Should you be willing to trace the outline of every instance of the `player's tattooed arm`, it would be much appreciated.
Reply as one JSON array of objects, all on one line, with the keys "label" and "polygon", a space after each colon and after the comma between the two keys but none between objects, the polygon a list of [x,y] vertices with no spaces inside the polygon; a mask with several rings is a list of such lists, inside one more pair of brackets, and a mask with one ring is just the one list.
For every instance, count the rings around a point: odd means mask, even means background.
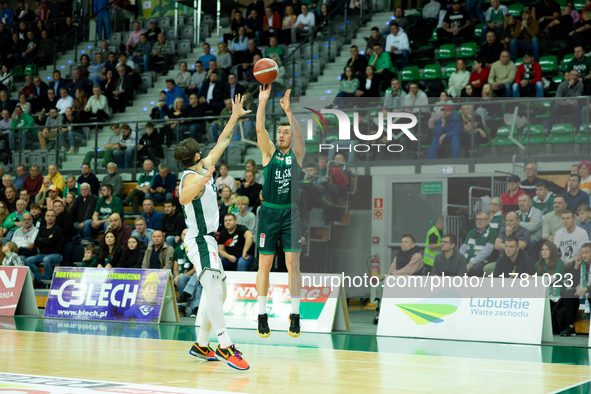
[{"label": "player's tattooed arm", "polygon": [[223,153],[230,143],[234,129],[239,118],[247,114],[251,113],[251,109],[247,111],[243,109],[243,104],[245,97],[241,95],[236,95],[232,102],[233,103],[232,110],[232,114],[223,131],[219,137],[216,145],[209,154],[203,161],[203,168],[210,168],[216,164]]}]

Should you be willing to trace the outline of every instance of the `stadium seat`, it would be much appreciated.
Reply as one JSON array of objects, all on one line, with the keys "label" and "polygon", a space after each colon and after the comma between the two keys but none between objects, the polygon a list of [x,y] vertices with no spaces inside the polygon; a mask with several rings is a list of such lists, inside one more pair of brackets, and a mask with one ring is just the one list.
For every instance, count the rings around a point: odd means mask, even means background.
[{"label": "stadium seat", "polygon": [[[545,142],[544,125],[531,125],[529,128],[529,144],[540,144]],[[528,140],[528,126],[524,130],[520,143],[527,146]]]},{"label": "stadium seat", "polygon": [[477,38],[481,38],[482,32],[482,30],[485,25],[483,24],[479,24],[475,26],[474,31],[474,37]]},{"label": "stadium seat", "polygon": [[305,140],[306,148],[306,153],[317,153],[319,150],[319,140],[318,136],[313,136],[312,139],[307,139]]},{"label": "stadium seat", "polygon": [[475,56],[478,49],[478,46],[476,42],[470,42],[466,43],[463,43],[460,47],[459,57],[462,58],[472,58]]},{"label": "stadium seat", "polygon": [[445,59],[454,59],[456,56],[456,52],[455,45],[453,44],[444,44],[439,47],[438,53],[436,57],[435,58],[436,60]]},{"label": "stadium seat", "polygon": [[574,140],[573,130],[571,124],[555,124],[552,128],[549,139],[548,138],[548,143],[560,144],[565,143],[572,143]]},{"label": "stadium seat", "polygon": [[192,25],[186,25],[185,27],[184,25],[181,31],[181,39],[193,40],[194,36],[194,29]]},{"label": "stadium seat", "polygon": [[181,57],[185,57],[189,55],[191,52],[191,41],[187,39],[182,39],[178,44],[178,53]]},{"label": "stadium seat", "polygon": [[165,17],[158,20],[158,28],[159,26],[162,31],[169,29],[171,26],[171,21],[169,18]]},{"label": "stadium seat", "polygon": [[427,41],[432,42],[436,42],[438,40],[437,33],[437,29],[435,28],[434,30],[433,28],[432,37]]},{"label": "stadium seat", "polygon": [[515,63],[516,67],[520,67],[518,66],[524,63],[524,61],[523,56],[522,58],[520,58],[516,59]]},{"label": "stadium seat", "polygon": [[574,58],[574,54],[568,54],[566,55],[565,55],[560,64],[559,69],[561,71],[566,71],[568,65]]},{"label": "stadium seat", "polygon": [[167,40],[174,42],[178,42],[179,38],[177,34],[175,34],[175,29],[173,28],[171,28],[166,31],[164,31],[166,37],[166,41]]},{"label": "stadium seat", "polygon": [[109,43],[109,45],[111,45],[118,49],[122,42],[122,38],[121,33],[115,32],[116,33],[111,33]]},{"label": "stadium seat", "polygon": [[[582,125],[580,128],[579,133],[575,139],[575,143],[580,144],[586,144],[587,142],[588,137],[589,133],[589,130],[591,130],[591,124],[589,125]],[[591,137],[590,135],[589,141],[591,144]]]},{"label": "stadium seat", "polygon": [[407,66],[402,69],[401,77],[401,81],[405,82],[412,81],[416,81],[420,79],[419,68],[416,66]]},{"label": "stadium seat", "polygon": [[539,62],[541,66],[543,73],[555,72],[558,71],[558,64],[557,57],[552,55],[550,56],[545,56],[541,57]]},{"label": "stadium seat", "polygon": [[444,78],[448,79],[451,75],[453,73],[456,71],[456,64],[454,63],[450,63],[446,65],[445,68]]},{"label": "stadium seat", "polygon": [[584,7],[585,7],[586,3],[586,1],[584,0],[575,0],[574,3],[574,8],[579,12],[581,12]]},{"label": "stadium seat", "polygon": [[511,131],[511,127],[507,126],[502,126],[497,130],[497,134],[493,142],[492,141],[492,146],[506,146],[513,145],[513,141],[509,140],[509,136]]},{"label": "stadium seat", "polygon": [[438,64],[429,64],[424,67],[423,72],[423,79],[427,80],[440,79],[442,78],[441,70],[441,66]]},{"label": "stadium seat", "polygon": [[328,135],[326,138],[326,142],[329,143],[334,142],[339,140],[339,136],[337,135]]},{"label": "stadium seat", "polygon": [[521,14],[524,8],[524,7],[523,3],[515,3],[517,4],[513,4],[509,5],[508,10],[509,8],[509,14],[516,18],[520,19],[521,18]]}]

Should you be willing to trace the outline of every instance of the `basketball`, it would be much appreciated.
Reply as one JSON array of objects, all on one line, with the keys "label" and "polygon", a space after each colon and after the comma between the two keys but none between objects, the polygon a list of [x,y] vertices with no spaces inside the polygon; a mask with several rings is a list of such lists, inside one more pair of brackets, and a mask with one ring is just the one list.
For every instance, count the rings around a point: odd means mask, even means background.
[{"label": "basketball", "polygon": [[278,65],[271,59],[264,58],[260,60],[255,64],[253,72],[254,75],[257,80],[258,81],[263,84],[270,84],[276,80],[278,73]]}]

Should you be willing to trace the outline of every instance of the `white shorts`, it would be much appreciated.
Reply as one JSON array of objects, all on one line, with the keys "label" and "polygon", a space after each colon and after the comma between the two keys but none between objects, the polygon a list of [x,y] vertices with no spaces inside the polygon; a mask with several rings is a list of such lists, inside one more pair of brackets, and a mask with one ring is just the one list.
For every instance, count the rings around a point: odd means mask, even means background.
[{"label": "white shorts", "polygon": [[207,235],[185,240],[185,253],[195,268],[198,280],[205,270],[210,270],[220,272],[225,280],[225,275],[220,257],[218,251],[218,247],[216,239],[212,236]]}]

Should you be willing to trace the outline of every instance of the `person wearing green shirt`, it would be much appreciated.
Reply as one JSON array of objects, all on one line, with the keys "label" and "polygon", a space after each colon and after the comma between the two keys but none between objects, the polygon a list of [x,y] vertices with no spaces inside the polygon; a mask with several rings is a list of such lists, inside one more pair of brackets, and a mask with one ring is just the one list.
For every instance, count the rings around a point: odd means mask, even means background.
[{"label": "person wearing green shirt", "polygon": [[11,240],[13,235],[16,230],[22,226],[22,215],[25,213],[31,213],[26,210],[26,201],[18,199],[16,203],[16,210],[9,215],[5,220],[3,224],[4,232],[4,237],[2,241],[3,244]]},{"label": "person wearing green shirt", "polygon": [[132,212],[135,216],[139,214],[139,204],[143,202],[146,193],[148,193],[153,179],[155,174],[154,171],[154,164],[151,159],[146,159],[143,164],[144,174],[140,175],[137,181],[136,187],[131,192],[123,201],[124,206],[128,206],[131,202],[132,206]]},{"label": "person wearing green shirt", "polygon": [[82,261],[81,267],[92,268],[96,268],[99,264],[98,260],[98,256],[96,254],[96,250],[94,244],[89,244],[84,247],[84,257]]},{"label": "person wearing green shirt", "polygon": [[16,140],[19,136],[19,134],[22,130],[21,146],[21,150],[26,150],[27,141],[38,141],[37,132],[33,129],[27,128],[34,126],[34,119],[28,114],[24,113],[20,105],[17,105],[12,116],[11,127],[11,132],[9,135],[9,146],[11,151],[15,151],[16,147]]},{"label": "person wearing green shirt", "polygon": [[389,53],[384,52],[383,48],[379,45],[374,45],[374,53],[371,57],[368,64],[374,67],[376,71],[376,73],[382,76],[385,81],[391,81],[398,74],[393,64]]},{"label": "person wearing green shirt", "polygon": [[532,199],[534,207],[542,212],[543,215],[550,212],[554,211],[554,193],[548,191],[548,187],[546,182],[541,181],[536,184],[536,194]]},{"label": "person wearing green shirt", "polygon": [[272,36],[271,38],[270,36],[269,42],[270,46],[266,49],[265,53],[265,57],[270,58],[276,61],[273,57],[278,57],[280,61],[281,60],[283,59],[284,52],[283,47],[279,46],[277,37]]},{"label": "person wearing green shirt", "polygon": [[109,217],[114,213],[118,213],[124,221],[124,208],[122,200],[118,197],[113,195],[114,190],[112,185],[106,184],[101,187],[101,196],[98,201],[95,208],[92,219],[86,220],[83,227],[83,239],[87,240],[91,239],[93,230],[96,231],[106,230],[109,225]]},{"label": "person wearing green shirt", "polygon": [[75,177],[71,175],[68,175],[66,179],[66,186],[63,193],[63,196],[66,196],[71,192],[78,196],[80,195],[79,185],[78,184]]}]

